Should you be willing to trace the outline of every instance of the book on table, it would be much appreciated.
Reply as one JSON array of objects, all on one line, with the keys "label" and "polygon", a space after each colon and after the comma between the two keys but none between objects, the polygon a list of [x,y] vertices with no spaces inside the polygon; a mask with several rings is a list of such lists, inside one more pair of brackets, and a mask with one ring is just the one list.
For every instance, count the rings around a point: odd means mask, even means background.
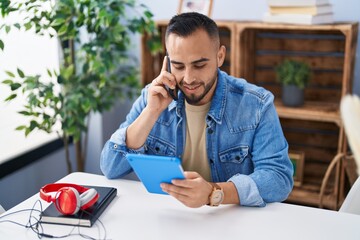
[{"label": "book on table", "polygon": [[320,5],[329,4],[329,0],[267,0],[268,5],[271,6],[278,6],[276,7],[285,6],[299,6],[297,7],[306,6],[313,6]]},{"label": "book on table", "polygon": [[268,11],[272,14],[308,14],[312,15],[325,14],[332,13],[332,5],[330,4],[326,4],[322,5],[304,6],[270,6]]},{"label": "book on table", "polygon": [[316,15],[306,14],[275,14],[265,13],[263,19],[264,22],[275,23],[297,24],[303,24],[307,25],[316,24],[321,24],[332,23],[333,21],[333,15],[332,13],[328,14],[320,14]]},{"label": "book on table", "polygon": [[117,189],[112,187],[92,186],[83,186],[89,188],[94,188],[98,192],[99,198],[95,204],[89,208],[83,211],[81,209],[76,215],[64,215],[59,212],[56,208],[55,204],[51,203],[41,214],[40,222],[45,223],[58,224],[80,226],[91,227],[96,220],[97,220],[117,194]]}]

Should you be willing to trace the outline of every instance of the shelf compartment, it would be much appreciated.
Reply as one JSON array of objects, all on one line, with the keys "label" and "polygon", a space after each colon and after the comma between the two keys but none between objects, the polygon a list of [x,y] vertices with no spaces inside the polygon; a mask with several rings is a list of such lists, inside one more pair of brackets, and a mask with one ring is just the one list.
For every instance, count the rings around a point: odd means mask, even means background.
[{"label": "shelf compartment", "polygon": [[285,118],[296,119],[309,120],[325,122],[331,122],[336,123],[340,128],[342,125],[341,118],[339,110],[339,104],[337,103],[320,102],[310,101],[306,101],[301,108],[286,107],[282,103],[280,99],[275,100],[275,104],[278,114],[280,118]]}]

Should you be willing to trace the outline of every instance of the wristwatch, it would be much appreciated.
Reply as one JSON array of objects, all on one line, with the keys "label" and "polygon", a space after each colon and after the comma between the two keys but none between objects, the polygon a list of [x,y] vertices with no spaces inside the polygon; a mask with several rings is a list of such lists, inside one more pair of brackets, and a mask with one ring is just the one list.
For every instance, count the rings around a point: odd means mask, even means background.
[{"label": "wristwatch", "polygon": [[213,206],[219,206],[222,202],[224,198],[224,193],[222,189],[218,184],[210,182],[211,186],[212,184],[213,189],[210,195],[209,196],[209,204],[206,205]]}]

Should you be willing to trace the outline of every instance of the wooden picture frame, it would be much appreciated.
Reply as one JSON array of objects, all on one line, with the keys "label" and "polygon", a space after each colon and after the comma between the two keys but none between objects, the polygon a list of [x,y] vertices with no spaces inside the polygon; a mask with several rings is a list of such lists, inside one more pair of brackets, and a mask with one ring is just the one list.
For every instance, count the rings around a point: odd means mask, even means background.
[{"label": "wooden picture frame", "polygon": [[304,164],[305,156],[304,152],[300,151],[289,151],[289,157],[293,165],[294,169],[293,180],[294,178],[294,186],[301,186],[303,181]]},{"label": "wooden picture frame", "polygon": [[212,8],[213,4],[213,0],[180,0],[179,3],[178,14],[184,13],[187,12],[197,12],[205,15],[209,17],[211,16]]}]

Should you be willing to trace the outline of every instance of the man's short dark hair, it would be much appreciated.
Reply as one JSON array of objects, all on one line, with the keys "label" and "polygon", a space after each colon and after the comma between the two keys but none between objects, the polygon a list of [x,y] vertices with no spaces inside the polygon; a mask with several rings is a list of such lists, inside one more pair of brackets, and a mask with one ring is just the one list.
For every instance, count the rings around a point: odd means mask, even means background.
[{"label": "man's short dark hair", "polygon": [[184,13],[174,16],[170,21],[167,28],[166,33],[166,40],[170,34],[175,34],[181,37],[187,37],[199,29],[202,29],[206,31],[210,38],[219,43],[219,31],[216,23],[210,18],[202,14],[194,12],[187,12],[189,13]]}]

